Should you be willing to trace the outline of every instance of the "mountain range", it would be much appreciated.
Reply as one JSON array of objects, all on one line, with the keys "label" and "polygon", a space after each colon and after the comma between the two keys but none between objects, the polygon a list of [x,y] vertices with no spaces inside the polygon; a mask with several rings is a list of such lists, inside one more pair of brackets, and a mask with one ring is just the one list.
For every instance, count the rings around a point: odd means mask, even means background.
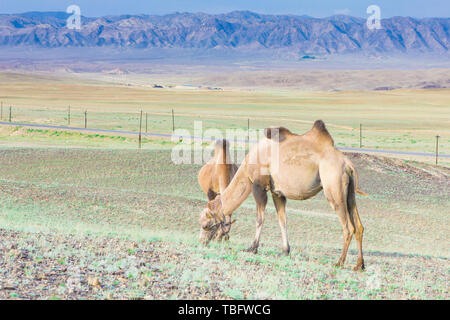
[{"label": "mountain range", "polygon": [[325,18],[315,18],[307,16],[283,15],[266,15],[245,11],[236,11],[225,14],[177,13],[159,16],[155,15],[132,15],[108,16],[96,18],[82,17],[82,25],[80,30],[71,30],[67,28],[66,23],[69,14],[58,12],[32,12],[20,14],[0,14],[0,48],[28,46],[46,48],[75,47],[155,48],[238,49],[282,49],[287,48],[303,54],[308,58],[313,54],[357,53],[365,52],[384,53],[448,53],[450,46],[450,18],[428,18],[394,17],[381,20],[382,30],[369,30],[366,25],[366,19],[342,15],[337,15]]}]

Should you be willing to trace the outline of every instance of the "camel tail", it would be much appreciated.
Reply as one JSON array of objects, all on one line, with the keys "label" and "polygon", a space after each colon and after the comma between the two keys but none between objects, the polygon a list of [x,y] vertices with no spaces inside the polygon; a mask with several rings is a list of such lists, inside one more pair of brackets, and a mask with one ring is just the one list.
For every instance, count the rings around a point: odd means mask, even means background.
[{"label": "camel tail", "polygon": [[354,188],[356,193],[363,196],[369,196],[369,194],[359,189],[359,177],[357,172],[356,169],[353,164],[350,160],[346,159],[347,171],[347,172],[354,180]]}]

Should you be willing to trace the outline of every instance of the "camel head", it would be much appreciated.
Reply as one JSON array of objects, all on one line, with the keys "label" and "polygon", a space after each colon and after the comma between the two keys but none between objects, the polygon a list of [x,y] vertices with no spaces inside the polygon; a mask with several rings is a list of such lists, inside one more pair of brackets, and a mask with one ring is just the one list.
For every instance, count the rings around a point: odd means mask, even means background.
[{"label": "camel head", "polygon": [[229,233],[231,229],[231,225],[237,220],[232,221],[230,215],[226,216],[223,213],[220,197],[220,195],[213,200],[209,202],[207,207],[201,212],[199,221],[201,226],[200,235],[200,242],[207,244],[212,240],[216,240],[220,241],[224,239],[229,241]]}]

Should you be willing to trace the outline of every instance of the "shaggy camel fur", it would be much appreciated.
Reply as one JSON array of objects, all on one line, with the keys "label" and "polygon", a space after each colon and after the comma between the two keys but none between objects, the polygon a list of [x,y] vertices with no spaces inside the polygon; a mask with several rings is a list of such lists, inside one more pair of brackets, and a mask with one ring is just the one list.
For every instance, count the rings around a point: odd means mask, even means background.
[{"label": "shaggy camel fur", "polygon": [[227,140],[216,140],[214,155],[200,170],[198,176],[198,181],[202,190],[206,193],[209,201],[215,199],[217,195],[222,194],[225,189],[233,178],[238,168],[233,162],[232,164],[230,157],[229,144]]},{"label": "shaggy camel fur", "polygon": [[266,139],[262,139],[248,154],[230,184],[222,194],[208,203],[208,207],[202,211],[200,218],[201,230],[200,241],[207,243],[212,239],[227,236],[231,228],[231,215],[252,192],[257,204],[257,217],[256,234],[253,242],[248,251],[256,253],[258,249],[267,201],[267,191],[271,191],[278,216],[278,220],[281,230],[284,254],[288,255],[290,251],[287,233],[285,208],[286,199],[303,200],[311,198],[323,189],[328,202],[338,215],[343,229],[343,248],[341,256],[336,265],[342,267],[346,258],[349,245],[354,234],[356,238],[358,247],[358,255],[357,264],[354,270],[364,270],[362,243],[364,229],[360,219],[356,205],[355,193],[367,195],[358,189],[358,175],[351,161],[341,152],[334,147],[334,142],[322,121],[318,119],[310,131],[302,135],[297,135],[282,127],[265,129]]}]

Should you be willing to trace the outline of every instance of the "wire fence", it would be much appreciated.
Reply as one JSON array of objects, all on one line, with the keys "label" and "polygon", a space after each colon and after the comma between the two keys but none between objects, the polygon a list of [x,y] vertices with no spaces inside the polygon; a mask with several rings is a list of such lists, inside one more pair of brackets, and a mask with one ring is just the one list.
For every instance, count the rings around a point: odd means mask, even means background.
[{"label": "wire fence", "polygon": [[[295,132],[305,132],[311,128],[313,121],[282,117],[273,117],[255,114],[250,117],[248,115],[232,114],[191,113],[172,109],[166,110],[136,110],[136,112],[99,112],[71,106],[59,109],[47,108],[16,107],[1,103],[0,120],[2,124],[15,124],[21,126],[32,125],[36,127],[52,129],[63,129],[95,131],[103,133],[152,136],[164,138],[171,138],[174,132],[181,129],[191,133],[182,136],[208,141],[208,137],[202,133],[214,128],[224,132],[229,129],[249,132],[256,129],[261,129],[271,126],[284,126]],[[408,154],[422,156],[431,156],[447,158],[445,142],[445,137],[431,133],[419,135],[412,130],[384,129],[377,129],[360,123],[356,126],[351,126],[326,122],[328,128],[331,132],[337,146],[344,150],[354,150],[401,154]],[[201,123],[201,134],[196,136],[193,129]],[[249,140],[247,135],[244,139]]]}]

